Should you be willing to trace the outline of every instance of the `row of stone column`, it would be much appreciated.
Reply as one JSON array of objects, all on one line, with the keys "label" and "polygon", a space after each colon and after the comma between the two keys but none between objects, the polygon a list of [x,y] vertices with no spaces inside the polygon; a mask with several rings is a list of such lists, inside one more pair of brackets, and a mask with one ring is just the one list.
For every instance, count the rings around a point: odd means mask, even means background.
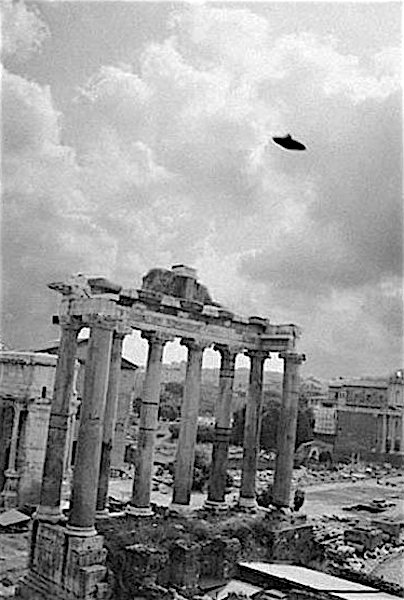
[{"label": "row of stone column", "polygon": [[[72,535],[91,536],[96,534],[94,525],[96,512],[106,511],[111,452],[118,397],[122,347],[125,331],[117,331],[115,323],[102,319],[94,319],[91,325],[85,373],[83,398],[67,530]],[[80,319],[72,317],[62,322],[62,331],[50,420],[40,502],[37,514],[38,519],[55,522],[61,519],[61,490],[63,475],[63,461],[68,426],[70,399],[72,390],[78,333],[82,325]],[[155,436],[157,428],[163,351],[165,344],[173,339],[154,333],[143,333],[149,342],[148,358],[141,411],[137,455],[132,497],[127,510],[130,515],[151,514],[150,504]],[[173,507],[187,506],[190,502],[200,397],[203,350],[211,343],[185,339],[180,342],[189,349],[174,477]],[[207,505],[216,506],[224,505],[228,450],[230,438],[231,406],[236,355],[242,349],[215,345],[221,356],[220,383],[216,411],[216,427]],[[289,506],[289,500],[297,414],[298,378],[298,367],[304,356],[289,352],[282,355],[285,363],[282,406],[279,425],[278,452],[274,485],[274,500],[280,506]],[[262,396],[263,364],[269,353],[258,350],[249,352],[251,366],[244,439],[244,452],[240,498],[240,504],[247,507],[255,505],[255,480],[259,447],[260,423]]]},{"label": "row of stone column", "polygon": [[[147,334],[149,349],[146,374],[141,411],[137,455],[132,497],[127,510],[131,515],[151,515],[150,504],[155,433],[157,428],[163,349],[168,339],[156,334]],[[188,356],[183,399],[181,409],[181,419],[175,464],[172,508],[190,505],[196,437],[199,409],[203,352],[207,344],[193,340],[182,340],[182,344],[188,348]],[[211,469],[206,506],[220,507],[225,505],[225,495],[228,451],[231,431],[231,408],[236,357],[241,348],[215,345],[221,356],[219,392],[216,404],[216,420]],[[278,452],[274,485],[274,501],[280,506],[288,506],[293,466],[295,438],[298,408],[298,367],[304,359],[303,355],[289,352],[281,355],[285,363],[282,406],[279,425]],[[251,362],[250,376],[244,434],[244,444],[241,486],[239,504],[245,507],[255,507],[255,486],[260,434],[264,360],[269,357],[268,352],[257,350],[248,352]]]},{"label": "row of stone column", "polygon": [[[382,453],[393,453],[397,452],[404,453],[404,421],[403,417],[384,413],[379,418],[379,425],[378,429],[379,435],[379,451]],[[398,442],[398,447],[396,451],[397,440]]]},{"label": "row of stone column", "polygon": [[[104,507],[107,496],[110,464],[110,457],[117,404],[121,363],[122,344],[124,333],[115,330],[115,323],[102,319],[96,319],[91,324],[88,352],[86,362],[82,407],[77,443],[76,458],[72,482],[72,494],[67,528],[70,534],[83,536],[95,534],[94,522],[96,508],[100,506]],[[70,414],[70,403],[73,386],[78,334],[82,326],[81,319],[70,318],[61,323],[62,330],[48,433],[47,445],[42,482],[40,504],[37,513],[38,520],[57,522],[62,518],[61,509],[61,493],[67,433]]]}]

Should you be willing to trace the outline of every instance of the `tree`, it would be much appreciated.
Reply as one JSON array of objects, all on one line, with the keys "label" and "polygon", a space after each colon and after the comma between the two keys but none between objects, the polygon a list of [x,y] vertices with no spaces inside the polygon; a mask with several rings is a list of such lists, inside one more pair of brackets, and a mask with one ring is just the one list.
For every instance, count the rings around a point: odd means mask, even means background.
[{"label": "tree", "polygon": [[[277,432],[281,407],[280,403],[275,399],[267,402],[267,406],[264,408],[261,421],[260,447],[268,451],[276,451],[277,447]],[[313,428],[314,420],[312,410],[301,408],[298,412],[295,449],[302,443],[313,440]],[[244,433],[245,413],[246,407],[234,414],[231,442],[237,445],[242,445]]]},{"label": "tree", "polygon": [[297,424],[296,436],[296,440],[295,449],[301,444],[313,440],[314,421],[314,417],[312,409],[307,409],[303,408],[299,410]]},{"label": "tree", "polygon": [[172,421],[174,421],[179,417],[182,398],[183,396],[183,383],[173,381],[163,384],[162,387],[160,396],[159,417]]}]

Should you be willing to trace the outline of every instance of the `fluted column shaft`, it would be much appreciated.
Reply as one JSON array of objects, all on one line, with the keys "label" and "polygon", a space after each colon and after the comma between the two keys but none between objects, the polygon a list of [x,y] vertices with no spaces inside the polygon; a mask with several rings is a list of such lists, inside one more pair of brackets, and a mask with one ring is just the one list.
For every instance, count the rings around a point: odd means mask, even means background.
[{"label": "fluted column shaft", "polygon": [[173,499],[173,504],[185,505],[189,505],[191,496],[197,427],[200,398],[202,361],[203,357],[203,351],[206,345],[192,340],[185,339],[180,342],[188,348],[188,356],[183,398],[181,409],[181,422],[176,454]]},{"label": "fluted column shaft", "polygon": [[92,321],[91,327],[88,351],[86,359],[82,406],[77,444],[77,452],[73,476],[72,493],[67,531],[71,535],[88,536],[95,535],[96,531],[94,526],[103,430],[103,422],[105,411],[113,331],[113,325],[102,319]]},{"label": "fluted column shaft", "polygon": [[111,457],[117,410],[121,371],[121,366],[123,339],[125,334],[114,330],[113,334],[110,363],[108,384],[103,429],[103,434],[101,450],[100,469],[98,483],[96,510],[100,512],[107,510],[108,489],[111,461]]},{"label": "fluted column shaft", "polygon": [[298,412],[299,386],[299,366],[305,360],[305,356],[290,352],[284,352],[279,355],[284,361],[284,367],[282,401],[277,434],[277,452],[273,491],[273,501],[276,506],[283,507],[289,507],[293,470],[293,466],[295,449],[296,431]]},{"label": "fluted column shaft", "polygon": [[235,364],[237,352],[226,347],[218,345],[214,347],[221,353],[221,360],[219,386],[219,391],[216,406],[216,413],[215,436],[212,453],[212,461],[208,491],[208,503],[224,503],[226,485],[228,452],[231,430],[231,410],[235,369]]},{"label": "fluted column shaft", "polygon": [[143,396],[140,413],[140,421],[132,496],[127,512],[134,515],[151,514],[150,503],[152,484],[152,476],[156,429],[158,425],[158,412],[159,408],[162,364],[163,354],[165,343],[169,340],[153,332],[141,334],[149,341],[149,345],[146,374],[143,391]]},{"label": "fluted column shaft", "polygon": [[263,378],[264,361],[268,357],[268,353],[258,350],[247,353],[250,358],[251,363],[249,385],[246,409],[244,430],[242,471],[239,504],[246,507],[254,507],[256,503],[255,500],[255,488],[257,465],[259,453],[260,439]]},{"label": "fluted column shaft", "polygon": [[77,347],[77,337],[82,325],[79,319],[73,317],[66,320],[61,320],[61,334],[52,400],[51,412],[49,421],[47,442],[40,498],[40,503],[37,513],[38,519],[46,521],[58,521],[62,515],[60,507],[61,501],[61,492],[68,423],[72,393],[75,375],[75,366]]}]

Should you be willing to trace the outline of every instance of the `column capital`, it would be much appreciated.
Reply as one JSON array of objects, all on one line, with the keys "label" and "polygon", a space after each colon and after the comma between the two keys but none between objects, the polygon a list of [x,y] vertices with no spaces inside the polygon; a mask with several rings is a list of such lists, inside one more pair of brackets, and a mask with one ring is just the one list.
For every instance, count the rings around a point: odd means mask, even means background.
[{"label": "column capital", "polygon": [[121,323],[118,323],[115,328],[114,331],[114,336],[112,336],[116,339],[124,339],[126,335],[127,335],[131,334],[132,330],[132,328],[128,326]]},{"label": "column capital", "polygon": [[14,413],[15,415],[20,414],[21,411],[26,408],[26,404],[21,402],[17,402],[19,401],[13,403],[13,407]]},{"label": "column capital", "polygon": [[60,315],[59,318],[59,324],[62,329],[69,330],[78,331],[84,327],[81,317],[77,316],[65,315]]},{"label": "column capital", "polygon": [[116,319],[110,317],[99,315],[94,315],[89,318],[88,325],[91,328],[107,329],[105,330],[115,331],[117,328],[117,323]]},{"label": "column capital", "polygon": [[280,353],[279,354],[279,358],[283,359],[293,364],[298,364],[298,365],[302,363],[306,360],[306,358],[305,354],[301,354],[291,351],[284,351]]},{"label": "column capital", "polygon": [[182,338],[180,342],[180,344],[188,348],[188,350],[200,351],[202,352],[208,347],[212,344],[212,341],[210,340],[187,338]]},{"label": "column capital", "polygon": [[219,352],[223,359],[224,357],[228,358],[236,358],[237,354],[242,353],[244,349],[244,347],[236,344],[215,344],[213,348],[215,350]]},{"label": "column capital", "polygon": [[266,360],[264,359],[270,358],[270,352],[266,350],[258,349],[250,349],[245,352],[245,356],[246,356],[252,359],[256,358],[262,360]]},{"label": "column capital", "polygon": [[154,345],[164,345],[168,342],[174,341],[175,337],[158,331],[141,331],[141,338],[148,340],[149,344]]}]

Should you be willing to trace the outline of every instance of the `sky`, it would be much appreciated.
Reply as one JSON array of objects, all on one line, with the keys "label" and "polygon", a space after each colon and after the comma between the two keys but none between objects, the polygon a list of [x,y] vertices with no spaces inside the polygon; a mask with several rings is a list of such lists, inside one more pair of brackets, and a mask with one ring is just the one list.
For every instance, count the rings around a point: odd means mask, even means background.
[{"label": "sky", "polygon": [[[142,276],[153,267],[169,268],[177,262],[193,266],[215,300],[241,315],[263,315],[275,323],[296,323],[304,330],[298,349],[306,354],[305,372],[321,377],[385,375],[403,366],[403,281],[401,6],[399,2],[352,3],[338,2],[175,3],[171,2],[5,2],[2,20],[2,341],[10,348],[29,348],[58,337],[58,328],[50,324],[60,299],[46,284],[78,272],[105,276],[128,287],[140,287]],[[307,146],[307,152],[289,152],[275,145],[270,138],[290,132]],[[126,353],[139,363],[145,359],[146,343],[135,336],[126,343]],[[185,359],[185,349],[176,344],[167,346],[165,360]],[[207,367],[216,364],[216,352],[206,354]],[[281,362],[274,356],[270,368],[281,369]]]}]

